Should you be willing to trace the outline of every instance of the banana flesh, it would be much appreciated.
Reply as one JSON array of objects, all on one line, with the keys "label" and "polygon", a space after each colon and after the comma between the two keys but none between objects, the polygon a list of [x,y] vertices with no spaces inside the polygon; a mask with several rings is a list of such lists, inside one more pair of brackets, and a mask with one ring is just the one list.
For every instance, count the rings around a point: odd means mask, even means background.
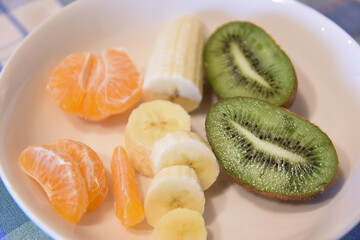
[{"label": "banana flesh", "polygon": [[151,157],[153,168],[155,174],[164,168],[176,165],[186,165],[194,169],[196,172],[203,190],[208,189],[215,181],[219,173],[219,167],[215,156],[207,143],[201,136],[193,132],[180,131],[166,133],[166,135],[155,142],[152,152]]},{"label": "banana flesh", "polygon": [[141,174],[150,177],[154,176],[150,157],[153,146],[156,140],[158,140],[169,132],[177,131],[181,130],[186,131],[190,131],[191,125],[189,114],[179,105],[168,101],[160,100],[156,100],[154,101],[142,103],[138,108],[134,109],[129,117],[125,132],[125,146],[128,152],[129,158],[135,170]]},{"label": "banana flesh", "polygon": [[155,226],[163,215],[172,210],[179,208],[187,208],[203,214],[204,210],[205,200],[204,194],[198,180],[196,172],[191,168],[187,166],[174,166],[165,168],[155,175],[152,183],[146,195],[144,205],[145,211],[145,215],[149,224]]},{"label": "banana flesh", "polygon": [[206,240],[207,233],[204,220],[201,214],[196,211],[184,208],[178,208],[167,213],[161,218],[157,224],[154,229],[153,235],[155,240],[185,240],[183,239],[192,240]]},{"label": "banana flesh", "polygon": [[204,38],[203,27],[200,21],[192,16],[188,15],[176,19],[166,24],[160,32],[147,68],[144,81],[143,90],[143,98],[147,101],[158,99],[168,100],[179,104],[189,112],[197,108],[202,100],[203,90],[203,65],[202,54],[204,43]]}]

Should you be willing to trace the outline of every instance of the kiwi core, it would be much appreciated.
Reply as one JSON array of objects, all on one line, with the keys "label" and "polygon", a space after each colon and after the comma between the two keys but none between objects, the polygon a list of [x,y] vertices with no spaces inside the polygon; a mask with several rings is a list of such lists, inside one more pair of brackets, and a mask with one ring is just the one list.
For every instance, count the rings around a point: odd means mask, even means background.
[{"label": "kiwi core", "polygon": [[235,42],[231,42],[230,45],[230,51],[232,54],[235,61],[234,62],[235,64],[246,77],[251,79],[255,81],[259,84],[267,88],[271,89],[271,87],[265,79],[255,70],[254,70],[252,66],[248,61],[245,55],[238,46]]},{"label": "kiwi core", "polygon": [[306,159],[299,155],[273,144],[270,142],[265,141],[261,140],[260,139],[245,128],[244,128],[236,122],[232,121],[231,120],[231,125],[246,138],[248,139],[248,141],[252,143],[255,148],[260,149],[261,149],[261,151],[270,153],[280,159],[289,159],[293,162],[302,163],[306,163]]}]

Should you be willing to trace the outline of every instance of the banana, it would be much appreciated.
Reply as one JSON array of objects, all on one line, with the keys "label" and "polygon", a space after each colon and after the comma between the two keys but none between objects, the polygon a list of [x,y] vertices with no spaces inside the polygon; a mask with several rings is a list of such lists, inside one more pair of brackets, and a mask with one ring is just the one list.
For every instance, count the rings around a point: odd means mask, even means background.
[{"label": "banana", "polygon": [[186,239],[193,240],[206,240],[207,232],[204,220],[201,214],[196,211],[184,208],[178,208],[167,213],[163,216],[161,218],[154,228],[153,235],[155,240],[182,240]]},{"label": "banana", "polygon": [[177,208],[187,208],[203,214],[204,210],[205,200],[204,193],[198,181],[197,173],[191,168],[187,166],[173,166],[171,167],[165,168],[156,174],[148,191],[145,198],[144,209],[145,207],[145,215],[149,224],[155,226],[161,217],[168,212]]},{"label": "banana", "polygon": [[176,165],[186,165],[194,169],[196,172],[203,190],[208,189],[215,181],[219,173],[219,167],[216,158],[207,142],[204,141],[201,136],[193,132],[179,131],[175,132],[170,132],[155,142],[151,156],[153,166],[153,170],[155,174],[164,168]]},{"label": "banana", "polygon": [[189,112],[197,108],[202,100],[203,88],[203,77],[202,54],[204,42],[204,36],[202,24],[198,19],[192,16],[183,16],[167,23],[160,32],[152,54],[150,58],[145,76],[143,88],[143,98],[147,101],[158,99],[163,99],[172,101],[181,105]]},{"label": "banana", "polygon": [[190,131],[191,125],[189,114],[179,105],[165,100],[157,100],[143,103],[138,107],[134,109],[129,117],[125,132],[125,147],[128,152],[129,158],[135,170],[141,174],[150,177],[154,176],[150,157],[153,146],[156,140],[161,138],[169,132],[177,131],[179,130]]}]

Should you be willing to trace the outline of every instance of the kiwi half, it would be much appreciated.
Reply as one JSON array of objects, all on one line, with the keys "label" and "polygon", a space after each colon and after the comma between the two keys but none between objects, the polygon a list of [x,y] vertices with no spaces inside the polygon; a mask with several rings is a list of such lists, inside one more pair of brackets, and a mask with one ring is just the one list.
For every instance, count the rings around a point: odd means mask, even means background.
[{"label": "kiwi half", "polygon": [[207,78],[216,94],[222,99],[238,96],[253,97],[264,100],[279,106],[290,107],[295,99],[297,87],[297,80],[294,68],[289,58],[268,34],[264,30],[250,22],[230,22],[220,27],[211,35],[206,44],[204,50],[204,65]]},{"label": "kiwi half", "polygon": [[338,158],[334,147],[328,136],[316,126],[309,122],[284,109],[264,101],[252,98],[242,97],[236,97],[222,100],[213,105],[206,116],[206,130],[207,138],[220,164],[228,175],[237,183],[254,192],[268,197],[286,200],[306,199],[323,191],[334,180],[338,167]]}]

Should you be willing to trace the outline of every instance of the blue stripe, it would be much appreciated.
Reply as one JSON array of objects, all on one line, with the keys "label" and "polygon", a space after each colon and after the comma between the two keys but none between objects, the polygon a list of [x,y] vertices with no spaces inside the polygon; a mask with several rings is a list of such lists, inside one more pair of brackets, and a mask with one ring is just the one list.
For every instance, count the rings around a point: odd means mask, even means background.
[{"label": "blue stripe", "polygon": [[58,0],[58,1],[62,6],[66,6],[68,3],[64,0]]},{"label": "blue stripe", "polygon": [[329,11],[328,12],[324,14],[338,24],[346,31],[351,35],[354,36],[360,36],[360,24],[359,26],[360,20],[360,2],[358,1],[353,1],[355,0],[348,2]]},{"label": "blue stripe", "polygon": [[18,228],[11,232],[7,234],[7,240],[33,240],[31,239],[40,240],[50,240],[52,239],[48,236],[38,228],[35,224],[30,221],[26,223],[18,227]]},{"label": "blue stripe", "polygon": [[24,39],[20,38],[22,39],[19,38],[19,39],[12,41],[4,45],[0,46],[0,51],[1,51],[15,44],[21,43],[20,42]]},{"label": "blue stripe", "polygon": [[6,238],[6,233],[0,226],[0,239],[6,239],[5,236]]},{"label": "blue stripe", "polygon": [[6,6],[9,11],[11,11],[21,6],[25,5],[34,1],[36,0],[0,0],[0,2],[2,1],[5,6]]},{"label": "blue stripe", "polygon": [[2,58],[0,58],[0,63],[7,60],[9,57],[10,56],[6,56]]},{"label": "blue stripe", "polygon": [[12,15],[2,3],[0,0],[0,10],[4,12],[12,23],[16,26],[19,31],[25,36],[28,34],[27,30],[23,27],[21,23]]},{"label": "blue stripe", "polygon": [[[0,74],[1,72],[3,67],[0,63]],[[2,230],[0,226],[0,238],[2,233],[1,230]]]},{"label": "blue stripe", "polygon": [[26,216],[20,209],[11,197],[7,191],[0,178],[0,214],[1,212],[0,219],[0,224],[3,229],[1,230],[5,232],[5,233],[9,233],[11,232],[20,226],[29,221],[30,221]]}]

